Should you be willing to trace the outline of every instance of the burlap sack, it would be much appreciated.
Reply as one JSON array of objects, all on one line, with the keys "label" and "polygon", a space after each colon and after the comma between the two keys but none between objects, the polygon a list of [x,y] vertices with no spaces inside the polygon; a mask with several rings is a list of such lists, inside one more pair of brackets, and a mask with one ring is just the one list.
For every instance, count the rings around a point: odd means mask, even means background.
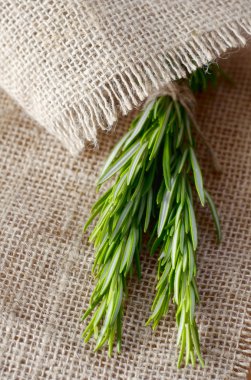
[{"label": "burlap sack", "polygon": [[58,137],[72,153],[80,152],[86,140],[97,142],[97,128],[109,129],[117,120],[118,115],[128,113],[133,107],[137,106],[155,89],[162,87],[172,80],[185,76],[199,66],[213,60],[229,48],[239,47],[245,43],[244,32],[251,33],[251,0],[80,0],[42,0],[38,1],[0,0],[0,86],[8,92],[30,115],[50,132]]},{"label": "burlap sack", "polygon": [[201,303],[197,311],[197,319],[201,336],[201,345],[206,364],[204,369],[197,368],[176,369],[177,356],[176,329],[172,312],[164,319],[155,333],[143,325],[148,316],[155,289],[156,257],[150,258],[148,252],[142,252],[143,278],[140,284],[134,277],[130,284],[128,301],[123,322],[123,340],[122,353],[109,360],[106,350],[93,354],[94,341],[84,346],[80,338],[82,326],[79,320],[83,308],[87,307],[94,282],[91,275],[91,267],[93,260],[93,248],[81,240],[82,226],[97,195],[94,186],[98,173],[110,149],[127,128],[130,118],[120,120],[115,133],[101,134],[99,149],[87,150],[77,158],[70,157],[55,139],[37,126],[2,92],[0,100],[0,271],[0,304],[1,308],[0,329],[0,380],[56,380],[137,379],[148,380],[203,380],[230,380],[245,379],[251,356],[251,230],[251,158],[250,154],[251,138],[251,49],[234,55],[223,64],[235,83],[234,87],[223,81],[216,90],[200,97],[197,118],[205,136],[210,142],[217,155],[222,170],[221,174],[214,174],[210,157],[203,143],[198,139],[199,153],[206,177],[206,183],[218,207],[223,227],[223,242],[217,246],[213,225],[208,210],[199,209],[200,241],[198,256],[198,279],[201,298]]}]

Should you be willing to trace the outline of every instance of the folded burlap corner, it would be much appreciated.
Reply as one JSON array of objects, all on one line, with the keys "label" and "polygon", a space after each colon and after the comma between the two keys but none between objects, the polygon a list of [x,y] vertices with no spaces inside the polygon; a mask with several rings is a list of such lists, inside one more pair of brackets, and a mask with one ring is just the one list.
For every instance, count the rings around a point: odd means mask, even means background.
[{"label": "folded burlap corner", "polygon": [[251,7],[250,0],[129,0],[91,0],[79,1],[75,0],[11,1],[1,3],[0,44],[0,86],[14,98],[24,109],[31,116],[59,139],[71,153],[76,154],[84,147],[85,141],[97,142],[97,128],[109,130],[121,114],[126,114],[135,107],[139,106],[152,92],[166,85],[171,81],[185,76],[196,68],[213,60],[228,49],[245,45],[245,33],[251,33]]}]

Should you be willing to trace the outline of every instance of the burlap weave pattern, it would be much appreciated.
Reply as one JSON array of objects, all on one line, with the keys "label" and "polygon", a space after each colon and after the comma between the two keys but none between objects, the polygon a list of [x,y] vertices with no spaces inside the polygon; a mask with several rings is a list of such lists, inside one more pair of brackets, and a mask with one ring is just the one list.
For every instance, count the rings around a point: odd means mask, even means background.
[{"label": "burlap weave pattern", "polygon": [[251,136],[251,49],[233,56],[224,63],[228,72],[235,81],[235,87],[223,82],[217,90],[202,96],[199,100],[198,122],[217,153],[222,173],[217,175],[213,172],[207,150],[198,139],[199,154],[206,174],[206,183],[218,206],[223,228],[223,242],[217,246],[208,210],[200,210],[200,238],[198,278],[201,300],[197,313],[197,319],[201,335],[202,352],[207,366],[203,370],[198,367],[177,370],[176,330],[172,315],[167,315],[155,333],[144,326],[154,294],[156,258],[150,258],[147,252],[142,252],[143,268],[143,278],[140,284],[135,278],[131,282],[124,320],[122,354],[109,359],[105,350],[93,354],[93,341],[84,346],[79,338],[83,327],[79,321],[82,308],[87,306],[93,285],[91,270],[93,259],[93,249],[85,242],[81,243],[81,231],[83,223],[96,196],[94,184],[103,161],[116,140],[128,127],[129,117],[120,122],[115,132],[101,135],[99,150],[87,150],[77,158],[70,157],[55,139],[37,126],[2,92],[0,100],[0,261],[0,305],[1,309],[0,328],[0,380],[52,380],[140,379],[229,380],[244,379],[251,356],[251,259],[250,255],[251,243],[251,158],[250,154]]},{"label": "burlap weave pattern", "polygon": [[251,11],[250,0],[92,0],[44,0],[38,1],[0,0],[0,86],[4,89],[37,121],[60,139],[72,153],[80,152],[86,140],[97,142],[97,128],[109,129],[117,120],[119,114],[127,114],[133,107],[137,106],[154,90],[162,87],[172,80],[185,76],[197,67],[214,59],[229,48],[238,47],[245,43],[244,32],[251,33]]}]

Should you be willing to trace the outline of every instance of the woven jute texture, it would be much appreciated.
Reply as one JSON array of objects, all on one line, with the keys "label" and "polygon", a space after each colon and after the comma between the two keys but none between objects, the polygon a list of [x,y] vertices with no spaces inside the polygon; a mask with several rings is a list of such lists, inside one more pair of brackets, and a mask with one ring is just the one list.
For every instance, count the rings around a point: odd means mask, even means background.
[{"label": "woven jute texture", "polygon": [[82,240],[82,226],[97,195],[94,184],[106,156],[115,142],[128,128],[129,117],[120,121],[115,131],[101,134],[99,148],[86,150],[77,158],[67,155],[63,147],[49,134],[35,124],[2,92],[0,99],[0,282],[0,380],[28,380],[49,379],[84,380],[109,379],[228,380],[245,379],[251,356],[251,150],[251,48],[233,55],[223,64],[235,83],[233,87],[225,81],[198,100],[198,121],[204,134],[217,154],[222,172],[217,174],[212,170],[210,154],[198,137],[199,156],[205,173],[207,187],[213,196],[218,207],[222,223],[223,233],[223,242],[218,246],[215,240],[215,232],[208,210],[199,208],[200,242],[198,256],[198,282],[201,298],[197,313],[203,355],[206,363],[205,369],[195,368],[176,370],[177,355],[176,332],[173,311],[166,317],[155,332],[144,326],[153,299],[156,275],[156,257],[150,258],[148,251],[142,252],[143,278],[140,283],[133,277],[129,287],[129,297],[123,322],[123,343],[121,355],[108,359],[106,349],[93,354],[94,342],[84,345],[80,338],[83,327],[79,320],[83,309],[87,307],[94,283],[91,273],[93,258],[93,248],[87,244],[87,239]]},{"label": "woven jute texture", "polygon": [[153,91],[162,87],[172,80],[185,76],[199,66],[213,60],[227,50],[245,44],[245,33],[251,34],[251,7],[250,0],[80,0],[42,0],[38,1],[0,0],[0,86],[7,92],[37,121],[60,139],[65,146],[73,153],[78,153],[83,147],[86,140],[97,143],[97,128],[109,129],[117,120],[120,114],[126,114],[134,107],[138,106]]}]

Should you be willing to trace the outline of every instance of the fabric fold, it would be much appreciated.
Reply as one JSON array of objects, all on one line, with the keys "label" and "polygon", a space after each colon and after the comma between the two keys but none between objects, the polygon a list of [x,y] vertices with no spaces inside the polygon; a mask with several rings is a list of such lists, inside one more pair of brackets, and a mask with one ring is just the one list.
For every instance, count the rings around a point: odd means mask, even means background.
[{"label": "fabric fold", "polygon": [[209,64],[227,50],[245,45],[247,34],[251,34],[251,7],[250,0],[187,0],[183,1],[171,0],[107,0],[81,1],[73,0],[44,0],[39,2],[10,0],[1,4],[0,73],[0,86],[12,96],[23,108],[31,116],[51,133],[57,137],[72,154],[76,154],[83,149],[86,140],[96,144],[98,129],[109,130],[116,122],[121,114],[125,115],[134,108],[139,106],[153,92],[173,81],[186,75],[200,66]]}]

